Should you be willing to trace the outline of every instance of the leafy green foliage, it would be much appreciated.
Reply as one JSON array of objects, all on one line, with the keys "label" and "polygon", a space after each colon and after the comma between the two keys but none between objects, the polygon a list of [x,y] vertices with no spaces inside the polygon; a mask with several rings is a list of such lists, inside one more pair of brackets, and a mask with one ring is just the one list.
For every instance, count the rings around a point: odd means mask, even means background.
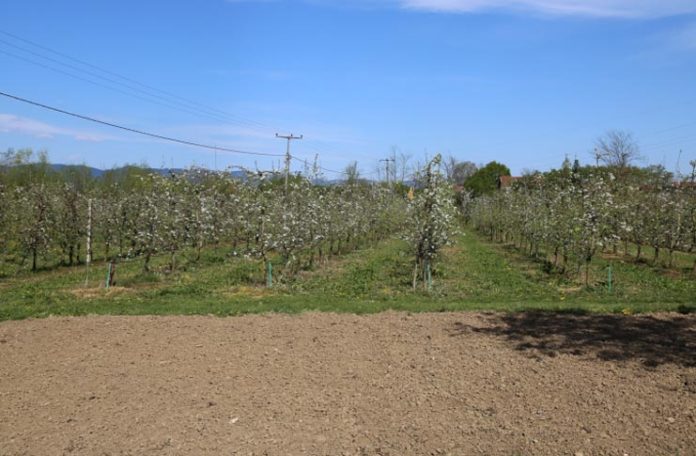
[{"label": "leafy green foliage", "polygon": [[464,183],[464,187],[473,193],[474,196],[487,195],[494,193],[498,187],[498,181],[501,176],[506,176],[510,175],[510,171],[508,167],[502,164],[492,161],[472,174]]}]

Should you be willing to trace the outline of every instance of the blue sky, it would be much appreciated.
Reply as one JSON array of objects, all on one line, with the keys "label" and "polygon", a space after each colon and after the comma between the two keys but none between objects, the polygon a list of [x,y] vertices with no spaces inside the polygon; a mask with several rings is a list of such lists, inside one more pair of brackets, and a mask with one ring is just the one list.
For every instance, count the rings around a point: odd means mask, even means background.
[{"label": "blue sky", "polygon": [[[323,166],[338,170],[354,159],[367,174],[395,147],[419,161],[438,152],[482,164],[495,159],[509,165],[513,172],[558,167],[566,154],[589,163],[595,139],[609,129],[623,129],[634,133],[646,161],[675,169],[681,148],[681,171],[696,157],[696,2],[677,0],[369,0],[246,1],[212,0],[188,1],[65,1],[5,0],[0,4],[0,30],[15,36],[0,33],[0,90],[130,127],[221,146],[260,152],[284,153],[285,143],[273,137],[274,132],[304,134],[306,139],[293,143],[293,154],[310,159],[318,152]],[[0,97],[0,147],[47,149],[53,162],[82,163],[100,167],[145,162],[153,166],[215,166],[214,153],[146,138],[73,119]],[[239,165],[271,168],[273,159],[217,153],[217,166]],[[132,81],[65,59],[66,55],[126,77]],[[133,81],[168,93],[154,92]],[[16,37],[41,45],[36,47]]]}]

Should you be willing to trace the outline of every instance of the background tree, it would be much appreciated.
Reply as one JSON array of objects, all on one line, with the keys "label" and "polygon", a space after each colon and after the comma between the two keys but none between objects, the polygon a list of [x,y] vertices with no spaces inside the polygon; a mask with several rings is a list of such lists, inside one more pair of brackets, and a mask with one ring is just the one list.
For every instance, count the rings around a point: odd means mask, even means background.
[{"label": "background tree", "polygon": [[603,163],[608,166],[619,168],[625,168],[641,158],[638,145],[630,132],[619,130],[611,130],[596,140],[596,157]]},{"label": "background tree", "polygon": [[397,182],[404,183],[411,173],[411,167],[410,162],[412,157],[411,154],[406,153],[402,151],[398,151],[398,153],[394,154],[392,157],[394,161],[392,162],[394,169],[394,177],[393,182]]},{"label": "background tree", "polygon": [[31,270],[35,272],[38,268],[38,258],[46,253],[51,246],[52,234],[56,232],[54,220],[54,209],[55,203],[52,189],[47,188],[46,184],[43,183],[26,188],[19,187],[15,189],[15,205],[13,213],[14,218],[13,224],[18,227],[19,242],[22,247],[23,260],[31,256]]},{"label": "background tree", "polygon": [[462,162],[457,162],[453,167],[450,175],[448,180],[453,183],[459,185],[463,185],[471,176],[475,174],[478,169],[477,165],[470,161],[464,161]]},{"label": "background tree", "polygon": [[357,161],[353,161],[346,166],[344,170],[345,180],[347,184],[351,185],[357,183],[360,178],[360,174],[358,169],[358,165]]},{"label": "background tree", "polygon": [[472,174],[464,183],[464,187],[472,192],[474,197],[489,194],[491,194],[497,190],[500,176],[506,176],[510,175],[510,171],[508,167],[503,164],[493,161],[492,161]]}]

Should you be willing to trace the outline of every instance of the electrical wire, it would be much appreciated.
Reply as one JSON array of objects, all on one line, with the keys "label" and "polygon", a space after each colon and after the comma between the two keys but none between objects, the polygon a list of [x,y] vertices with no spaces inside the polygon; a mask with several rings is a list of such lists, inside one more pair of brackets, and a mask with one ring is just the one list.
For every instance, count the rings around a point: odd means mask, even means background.
[{"label": "electrical wire", "polygon": [[[106,77],[97,73],[80,68],[72,64],[50,57],[1,39],[0,42],[26,53],[71,69],[79,73],[86,74],[138,93],[156,99],[152,100],[120,89],[105,85],[32,60],[25,57],[0,50],[3,53],[32,64],[123,94],[142,100],[198,116],[204,116],[219,121],[236,123],[264,133],[274,130],[279,131],[284,129],[277,129],[267,124],[232,114],[174,94],[143,83],[115,72],[74,57],[41,44],[0,29],[0,34],[33,47],[60,57],[74,63],[111,76]],[[307,138],[308,148],[316,152],[332,151],[325,146],[321,146],[322,141]],[[316,142],[323,150],[317,148],[311,144]],[[114,79],[114,77],[129,83],[129,85]]]},{"label": "electrical wire", "polygon": [[196,142],[167,136],[136,129],[105,121],[88,116],[72,112],[51,106],[14,95],[0,91],[0,95],[17,101],[69,116],[99,124],[126,131],[158,139],[185,145],[214,150],[234,153],[239,154],[261,156],[284,157],[284,154],[279,154],[247,151],[236,149],[214,146]]},{"label": "electrical wire", "polygon": [[[67,71],[30,58],[0,49],[1,53],[23,61],[102,88],[144,101],[197,116],[201,116],[224,122],[232,122],[265,133],[275,129],[269,125],[229,113],[157,88],[115,72],[69,55],[33,41],[0,29],[0,34],[10,39],[21,42],[25,46],[20,46],[5,39],[0,38],[0,44],[7,46],[29,55],[52,63],[71,70],[72,72]],[[307,148],[317,153],[332,152],[331,148],[327,147],[323,141],[306,138]],[[319,166],[321,170],[330,173],[346,175],[346,172]],[[38,52],[34,49],[23,47],[28,45],[44,53]],[[292,156],[297,160],[304,161],[302,157]],[[279,153],[271,156],[284,156]],[[216,146],[209,146],[205,148],[213,148]]]},{"label": "electrical wire", "polygon": [[[57,58],[48,56],[0,38],[0,43],[33,56],[70,69],[84,75],[104,81],[117,87],[98,82],[34,60],[0,49],[1,53],[73,78],[144,101],[197,116],[202,116],[219,121],[236,123],[266,133],[275,129],[269,125],[230,113],[160,89],[91,63],[6,31],[0,30],[1,35],[71,62],[67,63]],[[656,143],[646,145],[646,150],[651,151],[664,148],[692,138],[689,136],[685,138],[664,138]],[[321,141],[307,138],[307,148],[319,153],[332,152]],[[653,132],[659,134],[693,125],[692,122]],[[329,168],[318,167],[324,171],[337,174],[348,174],[344,171],[333,170]],[[280,154],[264,154],[272,156],[284,156]],[[301,157],[292,156],[297,160],[305,160]],[[213,150],[217,146],[206,146]],[[78,65],[91,69],[80,68]],[[318,144],[321,149],[312,144]]]},{"label": "electrical wire", "polygon": [[[146,90],[139,90],[144,93],[151,92],[156,92],[167,97],[178,100],[198,109],[198,110],[217,117],[224,116],[230,120],[237,123],[251,125],[264,126],[263,124],[240,116],[236,116],[226,112],[183,97],[178,96],[169,92],[156,88],[120,74],[71,56],[35,42],[0,29],[0,33],[11,38],[68,60],[78,64],[109,75],[130,83],[141,87]],[[130,85],[117,82],[112,79],[107,78],[77,67],[73,65],[67,64],[56,59],[42,55],[2,40],[6,44],[45,59],[53,61],[81,72],[90,74],[103,79],[108,79],[123,86],[128,87],[132,90],[138,90]],[[151,96],[155,97],[155,95],[149,94]],[[265,127],[270,128],[267,124]]]},{"label": "electrical wire", "polygon": [[[135,93],[131,93],[118,87],[114,87],[64,70],[11,52],[6,50],[0,49],[0,53],[4,54],[31,64],[37,66],[59,73],[84,82],[122,94],[133,98],[148,102],[179,111],[194,115],[201,115],[196,112],[184,107],[178,107],[171,102],[163,98],[159,101],[145,97],[152,97],[152,95],[143,92],[145,96],[142,96]],[[226,122],[226,119],[209,115],[204,115],[217,121]],[[98,78],[109,81],[109,79],[94,75]]]}]

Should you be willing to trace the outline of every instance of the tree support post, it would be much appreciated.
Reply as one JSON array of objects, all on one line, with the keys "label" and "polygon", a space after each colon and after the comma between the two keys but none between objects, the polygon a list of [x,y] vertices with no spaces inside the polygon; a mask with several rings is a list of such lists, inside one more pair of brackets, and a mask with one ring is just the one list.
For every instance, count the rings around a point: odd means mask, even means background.
[{"label": "tree support post", "polygon": [[266,285],[268,288],[272,288],[273,283],[273,279],[272,275],[273,275],[272,271],[273,269],[271,261],[267,261],[266,264]]},{"label": "tree support post", "polygon": [[114,281],[115,269],[115,263],[112,259],[112,261],[109,261],[108,266],[106,279],[105,284],[105,289],[109,289],[111,285],[113,285]]},{"label": "tree support post", "polygon": [[426,286],[428,291],[431,291],[432,287],[432,277],[430,261],[427,261],[425,267],[425,272]]}]

